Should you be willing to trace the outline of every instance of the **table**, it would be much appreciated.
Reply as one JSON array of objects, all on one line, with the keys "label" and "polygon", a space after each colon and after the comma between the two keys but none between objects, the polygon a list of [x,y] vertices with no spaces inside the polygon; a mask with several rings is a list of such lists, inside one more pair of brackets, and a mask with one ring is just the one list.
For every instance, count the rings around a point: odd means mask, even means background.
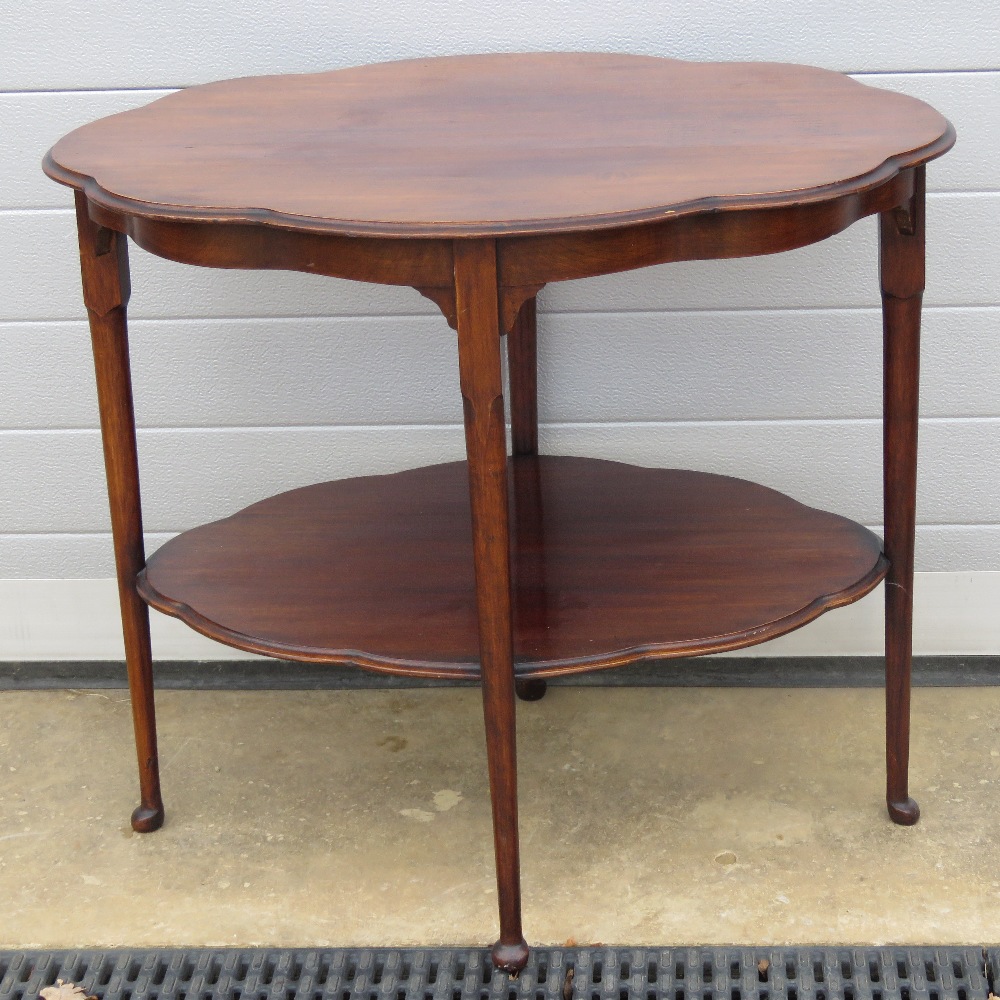
[{"label": "table", "polygon": [[[131,824],[145,833],[162,825],[147,605],[176,616],[208,636],[245,650],[296,660],[355,664],[385,673],[482,680],[501,928],[492,961],[515,974],[529,956],[521,926],[514,697],[540,698],[547,677],[659,658],[728,650],[764,641],[861,597],[886,578],[887,805],[894,822],[915,823],[920,813],[907,788],[920,308],[924,279],[925,163],[950,149],[955,131],[937,112],[915,99],[865,86],[833,72],[793,65],[693,63],[628,55],[551,53],[424,59],[306,75],[241,79],[195,87],[78,129],[61,140],[44,159],[48,176],[75,189],[84,297],[90,319],[142,797]],[[545,284],[676,261],[776,253],[818,241],[878,213],[884,344],[884,543],[861,526],[754,484],[722,476],[538,454],[536,295]],[[126,324],[129,279],[126,235],[153,254],[206,267],[287,269],[416,288],[436,303],[457,334],[458,385],[464,404],[467,461],[296,489],[179,536],[145,560]],[[501,345],[507,336],[513,454],[507,455]]]}]

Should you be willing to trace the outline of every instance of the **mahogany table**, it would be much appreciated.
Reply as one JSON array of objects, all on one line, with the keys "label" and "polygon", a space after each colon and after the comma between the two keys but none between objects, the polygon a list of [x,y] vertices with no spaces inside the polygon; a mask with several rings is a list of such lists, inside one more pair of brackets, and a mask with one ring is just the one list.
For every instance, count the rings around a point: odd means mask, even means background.
[{"label": "mahogany table", "polygon": [[[515,695],[541,697],[546,677],[655,659],[736,649],[782,634],[867,593],[886,578],[887,804],[893,821],[910,824],[919,817],[907,784],[920,307],[924,278],[924,164],[952,147],[955,131],[937,112],[915,99],[865,86],[833,72],[793,65],[692,63],[623,54],[526,54],[416,60],[308,75],[240,79],[195,87],[75,130],[52,148],[43,165],[50,177],[75,189],[84,296],[91,327],[142,797],[131,822],[138,832],[157,829],[165,818],[159,786],[147,604],[237,648],[293,660],[352,664],[394,674],[482,679],[500,911],[494,964],[516,973],[529,954],[521,929],[515,745]],[[878,212],[884,343],[884,544],[866,528],[754,484],[716,475],[538,454],[535,297],[544,284],[675,261],[776,253],[820,240]],[[463,398],[468,461],[295,489],[178,536],[145,560],[125,313],[129,290],[126,235],[151,253],[202,267],[286,269],[417,288],[436,303],[457,333],[458,386]],[[508,457],[500,351],[507,335],[513,455]]]}]

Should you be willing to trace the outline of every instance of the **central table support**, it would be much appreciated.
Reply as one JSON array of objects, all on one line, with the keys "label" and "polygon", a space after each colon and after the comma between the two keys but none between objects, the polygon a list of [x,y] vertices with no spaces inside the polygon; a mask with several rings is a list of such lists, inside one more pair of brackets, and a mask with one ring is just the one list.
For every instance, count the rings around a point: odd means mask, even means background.
[{"label": "central table support", "polygon": [[514,679],[506,434],[502,376],[496,245],[494,240],[456,240],[454,245],[455,287],[461,392],[463,397],[470,494],[483,698],[499,902],[500,936],[491,953],[495,966],[516,973],[526,965],[528,952],[521,925]]}]

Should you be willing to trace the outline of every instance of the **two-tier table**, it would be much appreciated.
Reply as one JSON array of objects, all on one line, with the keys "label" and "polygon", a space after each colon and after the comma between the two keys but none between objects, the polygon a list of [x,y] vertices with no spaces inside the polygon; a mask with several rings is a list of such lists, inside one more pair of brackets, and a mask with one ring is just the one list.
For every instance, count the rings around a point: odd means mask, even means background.
[{"label": "two-tier table", "polygon": [[[233,647],[287,659],[360,666],[395,674],[482,679],[500,910],[495,965],[516,972],[528,959],[521,927],[515,745],[515,695],[541,697],[546,677],[655,659],[736,649],[788,632],[886,580],[887,802],[893,820],[913,824],[919,815],[907,779],[920,305],[924,279],[924,164],[952,146],[954,130],[935,110],[912,98],[868,87],[832,72],[787,64],[708,64],[607,54],[527,54],[424,59],[307,75],[242,79],[198,86],[78,129],[57,143],[44,162],[49,176],[75,189],[84,293],[91,326],[141,787],[133,827],[148,832],[161,825],[148,604]],[[807,507],[768,488],[723,476],[538,454],[535,297],[544,284],[677,261],[775,253],[819,241],[876,212],[880,217],[880,268],[883,303],[885,542],[843,517]],[[463,396],[467,461],[299,488],[178,536],[145,560],[125,312],[129,291],[126,235],[155,255],[208,267],[285,269],[416,288],[435,302],[457,334],[456,390]],[[513,454],[508,456],[501,354],[507,336]]]}]

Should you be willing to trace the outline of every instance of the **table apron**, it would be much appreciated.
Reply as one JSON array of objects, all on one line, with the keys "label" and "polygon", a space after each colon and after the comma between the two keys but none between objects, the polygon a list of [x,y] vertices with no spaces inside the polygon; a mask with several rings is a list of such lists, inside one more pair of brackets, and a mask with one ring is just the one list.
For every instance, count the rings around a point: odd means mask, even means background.
[{"label": "table apron", "polygon": [[826,201],[738,211],[732,209],[681,216],[628,227],[585,233],[546,234],[501,238],[498,247],[502,285],[510,286],[541,286],[548,282],[584,278],[684,260],[723,259],[773,254],[802,247],[838,234],[859,219],[904,205],[913,197],[915,169],[900,172],[878,187]]},{"label": "table apron", "polygon": [[[906,205],[913,196],[915,168],[901,171],[877,187],[825,201],[756,209],[701,212],[605,230],[496,237],[501,334],[510,330],[521,306],[549,282],[584,278],[672,262],[767,255],[797,248],[828,238],[863,217]],[[452,327],[456,326],[454,283],[455,238],[411,238],[360,236],[295,230],[254,222],[161,219],[127,213],[90,199],[89,212],[93,221],[108,229],[125,233],[144,249],[156,255],[182,263],[218,268],[291,270],[372,283],[411,286],[436,303]],[[462,237],[462,243],[472,239],[493,241],[494,237]]]}]

